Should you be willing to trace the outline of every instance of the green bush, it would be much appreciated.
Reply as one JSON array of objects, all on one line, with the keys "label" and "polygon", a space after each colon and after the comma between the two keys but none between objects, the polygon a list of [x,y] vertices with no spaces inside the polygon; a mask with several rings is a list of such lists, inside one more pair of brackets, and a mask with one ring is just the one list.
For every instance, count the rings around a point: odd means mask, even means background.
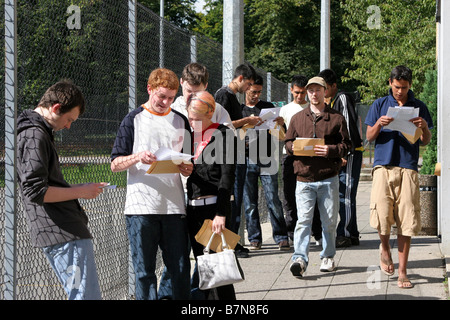
[{"label": "green bush", "polygon": [[423,155],[423,162],[422,166],[420,170],[420,174],[434,174],[435,167],[437,160],[437,70],[432,69],[427,71],[425,77],[425,81],[422,93],[420,94],[420,98],[427,106],[429,110],[432,117],[433,123],[433,129],[431,130],[432,136],[430,143],[426,147],[426,149]]}]

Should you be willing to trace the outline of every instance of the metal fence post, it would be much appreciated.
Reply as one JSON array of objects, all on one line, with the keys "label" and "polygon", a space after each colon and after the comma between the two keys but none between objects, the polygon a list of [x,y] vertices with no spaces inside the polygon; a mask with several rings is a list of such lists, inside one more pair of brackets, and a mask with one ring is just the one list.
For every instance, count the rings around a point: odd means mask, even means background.
[{"label": "metal fence post", "polygon": [[16,238],[17,226],[16,222],[17,198],[16,148],[17,134],[16,132],[17,120],[17,10],[16,1],[12,0],[6,0],[4,9],[5,11],[5,241],[4,245],[5,259],[5,270],[4,281],[5,285],[4,298],[7,300],[16,300],[16,295],[17,279],[16,256],[17,245]]},{"label": "metal fence post", "polygon": [[[128,24],[129,46],[129,112],[135,109],[137,105],[137,37],[137,4],[136,0],[128,0]],[[128,288],[129,296],[134,296],[135,292],[135,281],[134,272],[132,264],[131,254],[131,250],[129,250],[129,259],[128,257],[129,269],[128,267],[129,273]]]},{"label": "metal fence post", "polygon": [[271,72],[267,72],[267,90],[267,101],[269,102],[273,102],[271,101],[272,93],[272,77]]},{"label": "metal fence post", "polygon": [[287,88],[288,89],[287,92],[287,103],[291,103],[292,101],[291,93],[291,89],[292,83],[288,83]]},{"label": "metal fence post", "polygon": [[191,59],[191,63],[193,63],[197,62],[197,37],[194,35],[193,34],[190,38],[190,47]]}]

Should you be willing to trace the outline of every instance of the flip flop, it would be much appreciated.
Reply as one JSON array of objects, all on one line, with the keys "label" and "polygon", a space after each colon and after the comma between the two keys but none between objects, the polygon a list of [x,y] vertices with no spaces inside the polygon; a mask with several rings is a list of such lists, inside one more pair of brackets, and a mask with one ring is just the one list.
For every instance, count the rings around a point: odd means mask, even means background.
[{"label": "flip flop", "polygon": [[389,260],[386,260],[382,258],[382,245],[381,243],[379,248],[380,256],[380,268],[383,273],[389,276],[390,276],[394,275],[395,271],[394,268],[392,272],[389,272],[387,269],[383,268],[383,265],[389,266],[393,265],[392,257],[390,252],[391,248],[389,248]]},{"label": "flip flop", "polygon": [[411,282],[407,277],[399,277],[397,281],[397,284],[399,288],[404,289],[410,289],[414,287],[414,286]]}]

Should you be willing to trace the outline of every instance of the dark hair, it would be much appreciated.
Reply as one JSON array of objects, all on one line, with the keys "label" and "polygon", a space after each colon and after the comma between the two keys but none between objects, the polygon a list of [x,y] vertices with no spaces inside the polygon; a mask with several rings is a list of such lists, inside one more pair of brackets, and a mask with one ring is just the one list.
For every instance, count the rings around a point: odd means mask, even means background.
[{"label": "dark hair", "polygon": [[323,78],[324,79],[326,83],[331,85],[335,83],[337,83],[337,76],[335,72],[331,69],[323,69],[318,75],[318,76]]},{"label": "dark hair", "polygon": [[253,78],[254,82],[253,84],[255,85],[259,85],[263,86],[264,81],[263,80],[262,76],[261,76],[258,74],[256,74],[254,80]]},{"label": "dark hair", "polygon": [[204,65],[197,63],[191,63],[187,65],[186,65],[182,72],[182,79],[191,85],[193,85],[197,86],[201,84],[206,85],[208,84],[209,77],[209,73],[207,69]]},{"label": "dark hair", "polygon": [[239,76],[243,76],[244,79],[249,80],[254,80],[256,77],[256,72],[253,67],[247,64],[242,64],[237,67],[236,68],[234,74],[234,79],[238,78]]},{"label": "dark hair", "polygon": [[301,88],[304,87],[306,87],[308,80],[308,79],[306,76],[302,75],[294,75],[291,82],[291,87],[297,86]]},{"label": "dark hair", "polygon": [[40,100],[38,104],[39,107],[49,108],[55,104],[61,104],[60,113],[62,114],[66,113],[70,111],[75,107],[79,107],[80,115],[84,114],[85,108],[85,100],[83,95],[80,89],[74,84],[69,80],[66,79],[58,82],[48,88]]},{"label": "dark hair", "polygon": [[396,67],[391,71],[391,75],[390,78],[391,82],[394,80],[407,80],[411,85],[412,81],[412,72],[408,67],[404,66],[401,65]]}]

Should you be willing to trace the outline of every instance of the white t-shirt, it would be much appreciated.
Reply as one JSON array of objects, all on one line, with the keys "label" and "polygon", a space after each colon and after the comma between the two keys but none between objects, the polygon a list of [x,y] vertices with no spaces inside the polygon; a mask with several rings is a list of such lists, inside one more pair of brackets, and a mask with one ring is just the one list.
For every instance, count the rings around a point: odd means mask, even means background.
[{"label": "white t-shirt", "polygon": [[[158,115],[139,107],[127,115],[122,122],[117,134],[112,153],[112,160],[119,156],[125,156],[147,150],[154,153],[161,147],[166,147],[177,152],[181,152],[186,134],[190,128],[186,118],[177,112],[171,111],[164,115]],[[125,204],[125,215],[160,214],[185,214],[185,201],[180,174],[158,174],[146,175],[146,169],[139,163],[128,168],[127,181],[127,192]],[[186,153],[190,153],[189,149]]]},{"label": "white t-shirt", "polygon": [[[290,122],[293,116],[297,113],[308,107],[309,103],[301,104],[301,105],[294,102],[292,102],[288,104],[282,107],[281,107],[279,115],[281,118],[282,116],[285,122],[286,126],[288,130]],[[284,147],[283,150],[283,154],[286,154],[286,151]]]}]

